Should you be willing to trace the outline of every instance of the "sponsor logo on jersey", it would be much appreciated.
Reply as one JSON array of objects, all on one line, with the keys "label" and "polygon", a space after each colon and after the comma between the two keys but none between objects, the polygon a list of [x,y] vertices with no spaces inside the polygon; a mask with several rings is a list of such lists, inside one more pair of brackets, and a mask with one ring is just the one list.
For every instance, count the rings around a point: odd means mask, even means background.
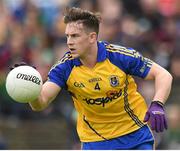
[{"label": "sponsor logo on jersey", "polygon": [[111,75],[109,79],[110,81],[110,85],[113,87],[115,87],[119,85],[119,81],[118,76],[112,75]]},{"label": "sponsor logo on jersey", "polygon": [[122,95],[122,90],[118,91],[120,92],[116,91],[108,91],[106,94],[108,95],[106,97],[98,98],[92,99],[94,98],[86,98],[82,100],[84,101],[89,105],[102,105],[102,107],[105,107],[105,104],[114,100],[118,98]]}]

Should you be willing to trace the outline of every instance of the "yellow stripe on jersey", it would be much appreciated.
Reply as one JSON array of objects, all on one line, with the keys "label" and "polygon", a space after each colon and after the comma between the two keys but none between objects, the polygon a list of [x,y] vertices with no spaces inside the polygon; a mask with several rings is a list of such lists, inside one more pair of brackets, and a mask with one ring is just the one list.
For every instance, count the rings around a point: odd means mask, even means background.
[{"label": "yellow stripe on jersey", "polygon": [[60,64],[66,62],[64,61],[69,60],[73,59],[72,55],[69,53],[68,53],[60,60]]},{"label": "yellow stripe on jersey", "polygon": [[115,52],[126,55],[127,56],[135,57],[133,56],[135,55],[122,51],[123,50],[111,49],[107,49],[107,51],[111,52]]},{"label": "yellow stripe on jersey", "polygon": [[120,46],[116,45],[113,45],[111,44],[106,46],[107,50],[107,51],[111,52],[115,52],[126,55],[126,56],[130,56],[136,58],[140,58],[143,62],[145,60],[147,62],[147,66],[150,67],[151,67],[153,62],[151,60],[140,55],[138,51],[137,53],[137,51],[132,49],[133,50],[129,50],[125,47]]},{"label": "yellow stripe on jersey", "polygon": [[133,50],[129,50],[124,47],[117,47],[120,49],[118,49],[114,47],[110,48],[111,47],[108,48],[107,46],[107,51],[114,52],[115,52],[126,55],[126,56],[130,56],[136,58],[141,57],[139,58],[143,58],[141,56],[137,51]]},{"label": "yellow stripe on jersey", "polygon": [[151,67],[153,63],[153,61],[147,58],[144,58],[144,60],[146,60],[148,68],[149,67]]},{"label": "yellow stripe on jersey", "polygon": [[106,44],[106,48],[111,49],[122,50],[126,50],[126,51],[131,53],[132,51],[129,50],[125,47],[117,45],[111,44],[107,45]]}]

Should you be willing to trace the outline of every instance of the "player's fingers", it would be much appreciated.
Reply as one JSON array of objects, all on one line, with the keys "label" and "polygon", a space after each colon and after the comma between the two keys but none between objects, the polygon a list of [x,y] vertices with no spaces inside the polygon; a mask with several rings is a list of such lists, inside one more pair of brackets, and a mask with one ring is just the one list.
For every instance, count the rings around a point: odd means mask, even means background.
[{"label": "player's fingers", "polygon": [[[8,69],[12,70],[17,67],[20,66],[27,65],[27,63],[23,62],[19,62],[21,63],[17,63],[15,64],[11,67]],[[36,68],[36,67],[33,66],[33,68],[37,69]]]},{"label": "player's fingers", "polygon": [[[29,65],[25,62],[21,62],[19,65],[21,66],[25,65]],[[37,68],[33,65],[30,65],[35,69]]]},{"label": "player's fingers", "polygon": [[164,125],[165,129],[168,129],[168,126],[166,117],[164,115]]},{"label": "player's fingers", "polygon": [[23,62],[21,62],[20,61],[19,66],[27,65],[27,63]]},{"label": "player's fingers", "polygon": [[35,69],[38,69],[33,65],[31,66]]},{"label": "player's fingers", "polygon": [[156,132],[160,132],[161,126],[161,115],[157,114],[156,116],[155,114],[155,123],[156,121],[155,128]]},{"label": "player's fingers", "polygon": [[15,64],[9,68],[10,70],[10,71],[19,66],[19,64]]},{"label": "player's fingers", "polygon": [[14,67],[18,67],[20,65],[16,63],[15,65],[14,63]]},{"label": "player's fingers", "polygon": [[10,71],[14,69],[14,67],[10,67],[9,69]]},{"label": "player's fingers", "polygon": [[147,111],[144,119],[143,122],[147,122],[148,121],[150,117],[150,113],[148,112]]},{"label": "player's fingers", "polygon": [[150,120],[151,122],[151,126],[152,130],[155,130],[156,126],[156,121],[154,115],[152,115]]},{"label": "player's fingers", "polygon": [[160,132],[163,132],[165,126],[164,123],[164,119],[165,121],[164,116],[163,114],[162,116],[160,116],[161,123],[160,124]]}]

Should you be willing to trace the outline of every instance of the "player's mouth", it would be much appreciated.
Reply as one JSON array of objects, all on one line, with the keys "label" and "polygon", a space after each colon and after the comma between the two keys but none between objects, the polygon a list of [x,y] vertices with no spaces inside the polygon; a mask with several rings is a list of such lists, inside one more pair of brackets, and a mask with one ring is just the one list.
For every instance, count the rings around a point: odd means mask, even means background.
[{"label": "player's mouth", "polygon": [[71,53],[75,52],[76,49],[74,48],[69,48]]}]

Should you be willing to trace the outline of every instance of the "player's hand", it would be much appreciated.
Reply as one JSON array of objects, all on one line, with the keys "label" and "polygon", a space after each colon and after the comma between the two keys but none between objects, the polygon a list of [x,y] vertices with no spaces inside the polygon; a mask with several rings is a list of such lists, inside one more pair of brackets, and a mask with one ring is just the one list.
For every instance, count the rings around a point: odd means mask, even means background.
[{"label": "player's hand", "polygon": [[144,120],[144,122],[145,122],[149,121],[150,123],[151,129],[156,131],[157,132],[163,132],[165,128],[166,129],[168,128],[167,123],[166,117],[165,116],[165,112],[163,106],[163,104],[161,102],[157,101],[153,101],[150,106],[147,112],[146,113]]},{"label": "player's hand", "polygon": [[[17,67],[20,66],[26,66],[24,65],[30,66],[32,65],[29,65],[28,64],[24,62],[21,62],[19,63],[14,64],[11,68],[10,66],[10,70],[12,70]],[[32,67],[36,69],[35,65],[34,67],[33,65]]]}]

